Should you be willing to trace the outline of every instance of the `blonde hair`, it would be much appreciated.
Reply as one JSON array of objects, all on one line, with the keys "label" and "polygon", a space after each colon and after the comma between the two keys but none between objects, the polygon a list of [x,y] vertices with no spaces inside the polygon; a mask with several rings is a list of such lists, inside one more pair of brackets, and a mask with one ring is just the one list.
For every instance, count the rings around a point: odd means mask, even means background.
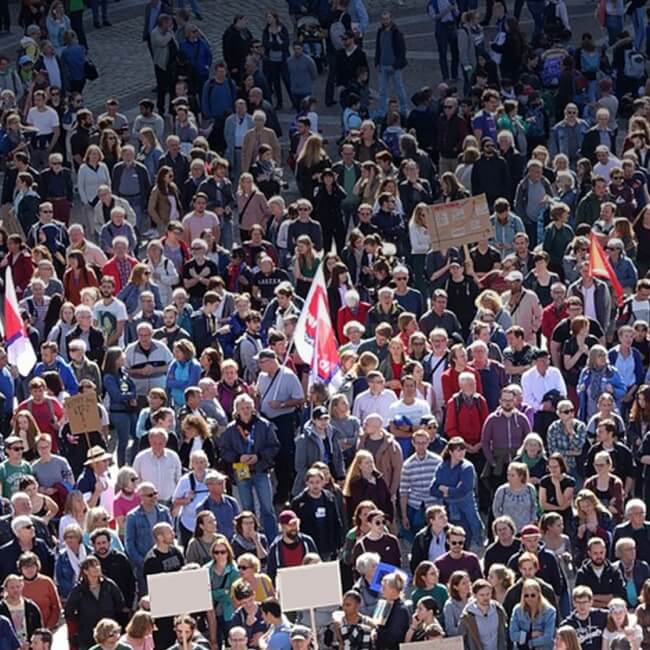
[{"label": "blonde hair", "polygon": [[360,463],[364,460],[369,459],[372,463],[375,469],[375,465],[374,458],[369,451],[361,449],[357,451],[347,472],[342,492],[344,496],[351,496],[351,489],[352,483],[361,477]]}]

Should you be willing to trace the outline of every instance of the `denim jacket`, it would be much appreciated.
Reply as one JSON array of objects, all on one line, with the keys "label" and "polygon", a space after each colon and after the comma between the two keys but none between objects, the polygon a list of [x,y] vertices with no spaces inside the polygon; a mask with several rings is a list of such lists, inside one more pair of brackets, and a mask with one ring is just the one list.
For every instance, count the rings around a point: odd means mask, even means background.
[{"label": "denim jacket", "polygon": [[[142,567],[145,556],[154,545],[152,529],[144,510],[141,505],[126,516],[125,539],[125,546],[127,554],[132,563],[138,567]],[[167,522],[165,523],[173,524],[169,510],[164,506],[158,505],[156,508],[156,523]]]},{"label": "denim jacket", "polygon": [[553,640],[555,631],[556,611],[554,607],[545,607],[532,621],[519,603],[514,609],[511,617],[509,629],[510,633],[510,639],[514,646],[519,643],[523,632],[528,637],[531,632],[541,632],[543,635],[527,639],[528,647],[540,650],[551,650],[553,647]]},{"label": "denim jacket", "polygon": [[[568,155],[569,131],[569,127],[563,119],[555,125],[551,131],[550,151],[552,156],[561,153]],[[585,134],[589,130],[589,126],[585,120],[579,119],[577,121],[578,152],[580,150]]]}]

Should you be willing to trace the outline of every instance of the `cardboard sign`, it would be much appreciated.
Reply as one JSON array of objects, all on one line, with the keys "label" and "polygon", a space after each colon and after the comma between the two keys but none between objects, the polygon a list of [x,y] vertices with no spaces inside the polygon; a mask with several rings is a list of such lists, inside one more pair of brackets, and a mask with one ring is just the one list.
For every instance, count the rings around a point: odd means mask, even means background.
[{"label": "cardboard sign", "polygon": [[342,600],[342,591],[339,566],[338,562],[325,562],[317,564],[278,569],[276,581],[281,605],[284,611],[295,611],[330,606],[339,606]]},{"label": "cardboard sign", "polygon": [[450,637],[435,639],[427,641],[400,644],[400,650],[464,650],[463,638],[460,636],[453,636],[455,637]]},{"label": "cardboard sign", "polygon": [[154,618],[165,617],[207,611],[213,608],[209,571],[204,567],[200,569],[157,574],[147,576],[148,591],[150,600],[151,614]]},{"label": "cardboard sign", "polygon": [[64,400],[64,408],[66,416],[69,422],[71,434],[82,434],[101,430],[101,421],[96,393],[93,391],[69,397]]},{"label": "cardboard sign", "polygon": [[449,203],[431,205],[427,206],[427,226],[431,241],[433,251],[475,243],[481,239],[488,239],[494,235],[494,230],[490,222],[490,214],[485,194],[476,196]]}]

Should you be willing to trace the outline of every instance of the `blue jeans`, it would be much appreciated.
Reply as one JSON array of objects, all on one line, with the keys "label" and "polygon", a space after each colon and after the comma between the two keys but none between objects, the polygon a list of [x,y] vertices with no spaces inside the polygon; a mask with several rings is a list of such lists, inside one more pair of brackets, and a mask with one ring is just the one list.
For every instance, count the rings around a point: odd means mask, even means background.
[{"label": "blue jeans", "polygon": [[[196,0],[189,0],[189,3],[192,11],[195,15],[199,15],[201,13],[198,4]],[[180,8],[184,8],[185,6],[185,0],[178,0],[178,7]]]},{"label": "blue jeans", "polygon": [[[439,56],[439,62],[443,79],[458,78],[459,55],[456,25],[454,21],[450,21],[446,22],[436,21],[435,29],[435,33]],[[451,78],[447,57],[448,49],[451,53]]]},{"label": "blue jeans", "polygon": [[[102,21],[108,21],[108,15],[107,7],[108,9],[108,4],[107,0],[91,0],[91,7],[94,24],[98,24]],[[100,20],[100,8],[101,10],[101,21]]]},{"label": "blue jeans", "polygon": [[378,70],[379,93],[379,100],[378,115],[383,118],[386,114],[388,105],[388,88],[391,78],[393,81],[393,85],[399,101],[400,109],[403,113],[407,113],[409,105],[402,77],[401,70],[396,70],[391,66],[380,66],[376,69]]},{"label": "blue jeans", "polygon": [[425,509],[422,505],[419,510],[407,505],[407,517],[409,522],[410,528],[407,530],[402,527],[402,538],[408,541],[412,542],[417,532],[423,528],[425,524]]},{"label": "blue jeans", "polygon": [[639,7],[633,11],[631,16],[634,29],[634,45],[635,49],[641,52],[645,36],[646,21],[645,18],[645,7]]},{"label": "blue jeans", "polygon": [[533,1],[529,0],[527,3],[527,7],[533,18],[534,26],[533,37],[537,36],[543,32],[544,13],[545,3],[544,1],[534,0]]},{"label": "blue jeans", "polygon": [[259,502],[263,528],[269,543],[278,535],[278,528],[274,510],[271,484],[268,474],[258,473],[253,473],[249,479],[237,482],[241,502],[243,510],[249,510],[255,512],[253,493],[255,491]]},{"label": "blue jeans", "polygon": [[221,219],[221,225],[220,244],[229,251],[232,247],[233,241],[232,217],[227,220],[224,218]]},{"label": "blue jeans", "polygon": [[605,21],[605,25],[608,35],[608,39],[610,47],[616,42],[619,34],[623,30],[624,24],[624,20],[623,16],[616,16],[606,15]]},{"label": "blue jeans", "polygon": [[466,542],[469,547],[472,544],[480,544],[483,532],[483,525],[479,515],[476,499],[473,490],[460,500],[446,503],[450,522],[454,524],[462,526],[466,532]]},{"label": "blue jeans", "polygon": [[120,412],[110,411],[110,418],[115,430],[117,437],[117,458],[118,466],[121,467],[126,464],[126,454],[130,438],[135,440],[135,431],[137,419],[137,413],[133,412]]}]

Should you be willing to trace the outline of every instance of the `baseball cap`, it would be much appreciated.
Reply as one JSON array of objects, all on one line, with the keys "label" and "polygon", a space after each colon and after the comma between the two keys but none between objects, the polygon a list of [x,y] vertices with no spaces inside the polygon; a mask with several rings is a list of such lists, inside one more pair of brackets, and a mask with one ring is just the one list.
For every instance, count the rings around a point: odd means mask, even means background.
[{"label": "baseball cap", "polygon": [[393,425],[397,427],[409,427],[413,426],[411,419],[407,416],[400,414],[393,419]]},{"label": "baseball cap", "polygon": [[299,518],[293,510],[285,510],[280,513],[278,520],[281,525],[287,525]]},{"label": "baseball cap", "polygon": [[291,640],[303,640],[307,641],[310,639],[311,635],[309,628],[301,625],[295,625],[292,630],[290,636]]},{"label": "baseball cap", "polygon": [[530,524],[523,527],[520,532],[520,536],[523,537],[529,535],[538,535],[540,534],[540,530],[537,525]]},{"label": "baseball cap", "polygon": [[516,271],[512,271],[505,277],[506,281],[511,282],[523,282],[523,274],[519,271],[514,270]]},{"label": "baseball cap", "polygon": [[20,57],[18,61],[19,65],[23,66],[24,65],[33,64],[33,62],[31,58],[27,55],[24,55]]},{"label": "baseball cap", "polygon": [[326,416],[329,416],[329,413],[326,407],[322,406],[318,406],[313,409],[312,415],[312,419],[319,419]]}]

